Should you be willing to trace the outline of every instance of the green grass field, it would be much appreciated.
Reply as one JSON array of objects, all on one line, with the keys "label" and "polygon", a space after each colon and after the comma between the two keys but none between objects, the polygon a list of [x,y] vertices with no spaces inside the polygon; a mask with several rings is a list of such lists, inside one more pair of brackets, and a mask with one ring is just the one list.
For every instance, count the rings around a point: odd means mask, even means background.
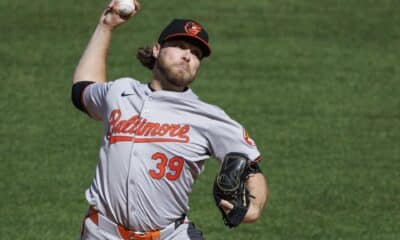
[{"label": "green grass field", "polygon": [[[270,196],[262,219],[251,225],[243,225],[233,230],[224,227],[211,195],[212,180],[217,170],[216,161],[210,160],[204,173],[196,184],[192,195],[190,217],[205,234],[206,239],[267,239],[354,239],[393,240],[400,239],[400,76],[400,5],[398,0],[283,0],[211,1],[155,0],[142,1],[142,13],[115,31],[108,61],[108,78],[113,79],[123,76],[132,76],[146,83],[152,75],[135,60],[136,48],[153,44],[162,28],[174,17],[194,18],[204,24],[210,33],[213,55],[204,61],[198,78],[192,87],[203,100],[218,105],[247,128],[259,146],[264,158],[261,166],[269,182]],[[0,82],[0,153],[0,239],[75,239],[79,234],[81,221],[87,206],[83,195],[94,173],[101,135],[101,124],[90,120],[73,108],[70,99],[70,90],[73,71],[107,1],[0,0]]]}]

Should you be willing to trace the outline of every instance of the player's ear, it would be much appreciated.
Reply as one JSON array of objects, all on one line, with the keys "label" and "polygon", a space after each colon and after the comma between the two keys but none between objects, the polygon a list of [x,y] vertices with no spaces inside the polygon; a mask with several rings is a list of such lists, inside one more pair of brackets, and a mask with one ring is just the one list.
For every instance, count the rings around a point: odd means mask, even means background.
[{"label": "player's ear", "polygon": [[161,47],[161,45],[159,43],[155,43],[152,49],[152,54],[155,59],[156,59],[158,58]]}]

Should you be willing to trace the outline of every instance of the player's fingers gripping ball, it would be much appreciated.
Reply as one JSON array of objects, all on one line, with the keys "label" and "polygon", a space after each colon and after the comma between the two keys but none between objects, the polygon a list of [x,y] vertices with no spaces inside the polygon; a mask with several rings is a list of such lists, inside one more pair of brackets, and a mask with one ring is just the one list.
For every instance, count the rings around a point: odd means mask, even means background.
[{"label": "player's fingers gripping ball", "polygon": [[137,14],[137,13],[140,9],[140,5],[138,1],[132,0],[112,0],[104,12],[102,16],[101,21],[105,24],[114,27],[119,25],[127,20],[133,16]]},{"label": "player's fingers gripping ball", "polygon": [[[225,224],[230,227],[236,227],[241,223],[245,216],[249,207],[249,193],[245,185],[247,179],[249,174],[249,160],[244,154],[238,153],[228,153],[225,157],[220,169],[215,179],[213,192],[215,203],[220,210]],[[230,202],[233,206],[233,208],[227,212],[220,204],[222,199]]]},{"label": "player's fingers gripping ball", "polygon": [[116,3],[116,10],[120,17],[123,18],[127,18],[129,17],[135,12],[136,8],[136,4],[134,0],[117,0]]}]

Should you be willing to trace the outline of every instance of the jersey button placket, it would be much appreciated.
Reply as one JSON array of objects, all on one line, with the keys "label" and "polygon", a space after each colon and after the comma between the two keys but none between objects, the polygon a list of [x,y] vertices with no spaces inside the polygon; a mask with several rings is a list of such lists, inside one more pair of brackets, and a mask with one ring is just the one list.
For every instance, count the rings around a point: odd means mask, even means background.
[{"label": "jersey button placket", "polygon": [[[137,186],[137,182],[135,178],[137,175],[138,166],[136,164],[132,164],[135,160],[136,158],[140,158],[140,156],[137,152],[137,147],[135,142],[136,134],[133,137],[133,143],[132,150],[130,156],[130,160],[131,162],[129,171],[128,192],[129,199],[128,202],[128,208],[130,219],[134,218],[134,217],[136,210],[135,206],[137,201],[138,201],[137,196],[134,194],[139,191],[136,190]],[[151,97],[147,97],[147,99],[143,101],[143,105],[141,110],[139,114],[141,119],[142,118],[147,118],[148,114],[150,113],[149,106],[148,106],[151,99]],[[129,220],[129,222],[133,221],[134,220]]]},{"label": "jersey button placket", "polygon": [[151,100],[152,102],[152,98],[150,95],[144,102],[140,115],[142,116],[140,117],[147,117],[147,116],[150,112],[149,104]]},{"label": "jersey button placket", "polygon": [[136,213],[135,205],[136,199],[135,192],[137,192],[136,189],[136,181],[135,176],[138,176],[135,172],[135,167],[133,163],[136,157],[136,147],[134,141],[132,143],[132,149],[130,155],[129,171],[128,175],[127,190],[127,204],[128,202],[127,208],[127,212],[128,224],[132,224],[132,220],[131,220]]}]

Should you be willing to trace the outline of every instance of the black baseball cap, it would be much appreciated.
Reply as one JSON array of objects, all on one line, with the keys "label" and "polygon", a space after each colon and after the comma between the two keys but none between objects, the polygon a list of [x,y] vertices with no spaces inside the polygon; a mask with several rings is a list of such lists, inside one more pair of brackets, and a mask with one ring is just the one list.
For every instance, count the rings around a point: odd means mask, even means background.
[{"label": "black baseball cap", "polygon": [[203,53],[203,57],[208,57],[211,53],[211,48],[208,41],[208,34],[204,28],[200,24],[193,20],[187,19],[173,19],[165,28],[161,33],[158,40],[158,44],[162,44],[168,40],[172,40],[179,39],[187,40],[199,47]]}]

